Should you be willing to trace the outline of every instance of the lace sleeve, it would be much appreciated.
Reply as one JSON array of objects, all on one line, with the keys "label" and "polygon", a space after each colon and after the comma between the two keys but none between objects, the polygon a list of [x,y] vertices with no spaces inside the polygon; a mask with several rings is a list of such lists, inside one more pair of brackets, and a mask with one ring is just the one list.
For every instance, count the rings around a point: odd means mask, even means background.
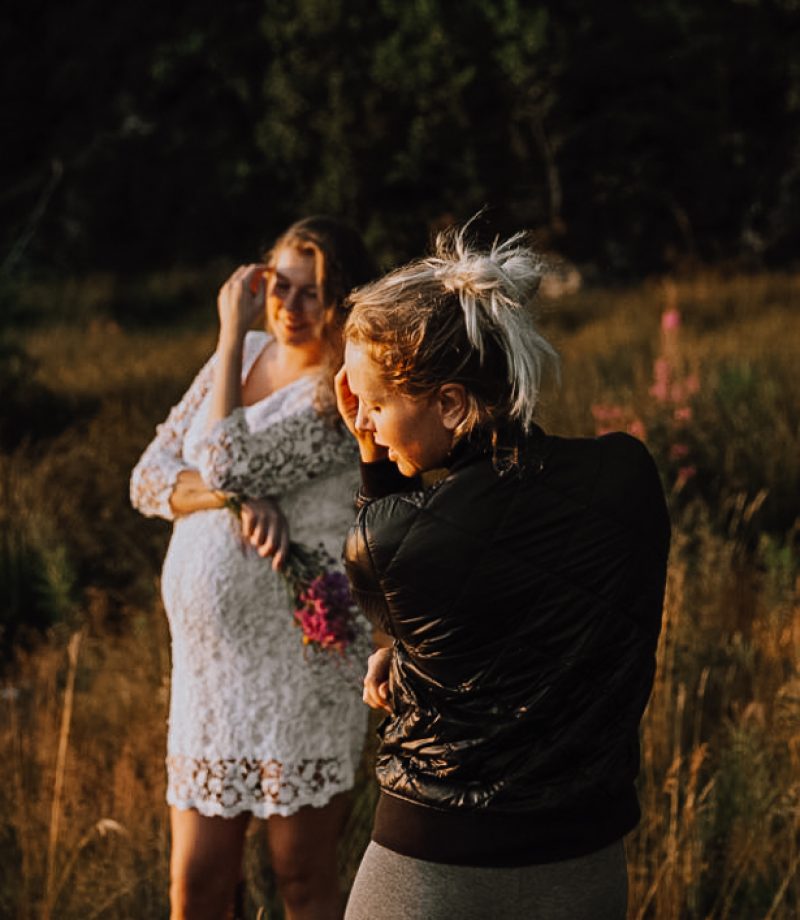
[{"label": "lace sleeve", "polygon": [[243,408],[236,408],[227,418],[217,421],[200,446],[198,464],[202,476],[209,488],[255,497],[280,496],[334,467],[357,462],[357,450],[355,442],[346,432],[325,423],[312,406],[305,406],[299,411],[281,419],[261,430],[250,431]]},{"label": "lace sleeve", "polygon": [[175,520],[169,501],[179,473],[192,467],[184,461],[182,454],[184,437],[195,413],[212,384],[214,360],[213,355],[196,377],[178,404],[173,407],[164,423],[157,426],[155,438],[148,446],[132,472],[130,484],[130,497],[132,505],[144,515],[161,517],[167,520]]}]

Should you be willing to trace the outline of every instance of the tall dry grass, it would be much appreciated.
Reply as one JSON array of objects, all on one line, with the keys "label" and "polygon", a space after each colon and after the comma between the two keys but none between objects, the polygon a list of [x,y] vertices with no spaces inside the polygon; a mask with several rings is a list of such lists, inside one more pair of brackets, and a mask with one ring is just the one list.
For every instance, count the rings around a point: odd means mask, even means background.
[{"label": "tall dry grass", "polygon": [[[727,278],[709,274],[666,284],[658,281],[625,291],[590,291],[544,306],[544,325],[564,356],[564,387],[546,394],[543,410],[546,427],[570,434],[593,434],[598,404],[620,408],[627,420],[641,422],[664,474],[674,515],[675,529],[655,690],[642,727],[641,825],[629,839],[630,918],[792,918],[800,914],[800,597],[797,518],[800,513],[800,377],[795,344],[800,338],[800,278],[787,275]],[[140,518],[127,505],[127,475],[139,452],[213,344],[211,324],[124,328],[125,310],[85,313],[76,324],[61,307],[54,322],[29,329],[23,345],[38,364],[37,383],[51,393],[63,417],[0,458],[0,525],[15,538],[1,545],[0,580],[31,565],[44,587],[26,601],[55,622],[38,641],[23,630],[15,642],[16,657],[3,665],[0,724],[0,915],[19,918],[155,918],[166,917],[168,841],[163,765],[169,668],[167,631],[157,592],[157,575],[169,528]],[[664,346],[660,314],[672,306],[682,317],[676,373],[698,375],[699,389],[687,402],[691,422],[676,428],[668,406],[652,396],[654,364]],[[253,828],[246,855],[250,916],[279,916],[260,829]],[[365,772],[343,846],[342,873],[348,881],[364,845],[375,791]],[[697,472],[681,481],[669,456],[679,439]],[[104,304],[117,288],[106,278],[94,299]]]}]

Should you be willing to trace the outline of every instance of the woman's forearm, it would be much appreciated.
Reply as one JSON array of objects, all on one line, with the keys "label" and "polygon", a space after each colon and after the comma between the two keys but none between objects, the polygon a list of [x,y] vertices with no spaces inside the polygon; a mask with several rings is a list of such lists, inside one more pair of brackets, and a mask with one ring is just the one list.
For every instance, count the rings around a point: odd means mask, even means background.
[{"label": "woman's forearm", "polygon": [[263,281],[263,265],[241,265],[229,278],[220,290],[217,303],[220,323],[215,372],[208,422],[208,430],[217,422],[229,416],[233,410],[242,404],[242,369],[244,342],[247,332],[259,316],[263,317],[265,301],[265,289]]},{"label": "woman's forearm", "polygon": [[219,492],[212,490],[207,487],[199,473],[195,470],[185,470],[178,474],[174,489],[170,496],[169,503],[173,512],[177,516],[189,514],[197,511],[218,509],[225,506],[225,496]]},{"label": "woman's forearm", "polygon": [[241,405],[243,346],[243,338],[220,336],[217,352],[217,357],[208,418],[208,430],[217,422],[229,416],[233,410]]}]

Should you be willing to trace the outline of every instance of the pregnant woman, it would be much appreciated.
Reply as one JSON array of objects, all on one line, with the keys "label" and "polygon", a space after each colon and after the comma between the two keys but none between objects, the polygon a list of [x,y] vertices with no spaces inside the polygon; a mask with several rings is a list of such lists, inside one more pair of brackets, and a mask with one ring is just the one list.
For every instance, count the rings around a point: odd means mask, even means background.
[{"label": "pregnant woman", "polygon": [[[218,348],[162,425],[132,473],[131,498],[138,511],[175,522],[162,576],[162,589],[172,637],[172,674],[167,765],[172,834],[171,901],[173,920],[228,917],[240,877],[244,837],[250,816],[266,820],[271,857],[288,918],[341,918],[342,905],[337,876],[336,847],[362,747],[366,712],[351,679],[331,655],[305,655],[281,568],[285,563],[290,538],[316,547],[320,542],[336,560],[353,515],[352,500],[357,482],[357,451],[337,417],[332,378],[341,361],[343,301],[350,288],[369,279],[372,265],[357,232],[331,218],[310,218],[293,225],[279,238],[263,265],[241,266],[219,291],[219,327]],[[248,331],[265,310],[268,331]],[[366,648],[363,634],[352,651]]]}]

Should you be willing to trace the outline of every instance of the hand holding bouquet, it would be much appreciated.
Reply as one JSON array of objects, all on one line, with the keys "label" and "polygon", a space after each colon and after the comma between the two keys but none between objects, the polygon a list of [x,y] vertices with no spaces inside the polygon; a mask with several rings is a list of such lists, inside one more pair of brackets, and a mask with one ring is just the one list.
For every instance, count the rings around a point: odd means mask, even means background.
[{"label": "hand holding bouquet", "polygon": [[[281,564],[275,567],[286,579],[295,605],[294,620],[303,632],[303,644],[317,651],[335,651],[342,655],[356,638],[355,614],[356,607],[345,575],[333,569],[334,561],[320,544],[316,550],[291,540],[285,553],[283,547],[275,557]],[[233,494],[225,496],[224,506],[241,519],[244,500]],[[262,554],[261,546],[257,546],[257,551]]]}]

